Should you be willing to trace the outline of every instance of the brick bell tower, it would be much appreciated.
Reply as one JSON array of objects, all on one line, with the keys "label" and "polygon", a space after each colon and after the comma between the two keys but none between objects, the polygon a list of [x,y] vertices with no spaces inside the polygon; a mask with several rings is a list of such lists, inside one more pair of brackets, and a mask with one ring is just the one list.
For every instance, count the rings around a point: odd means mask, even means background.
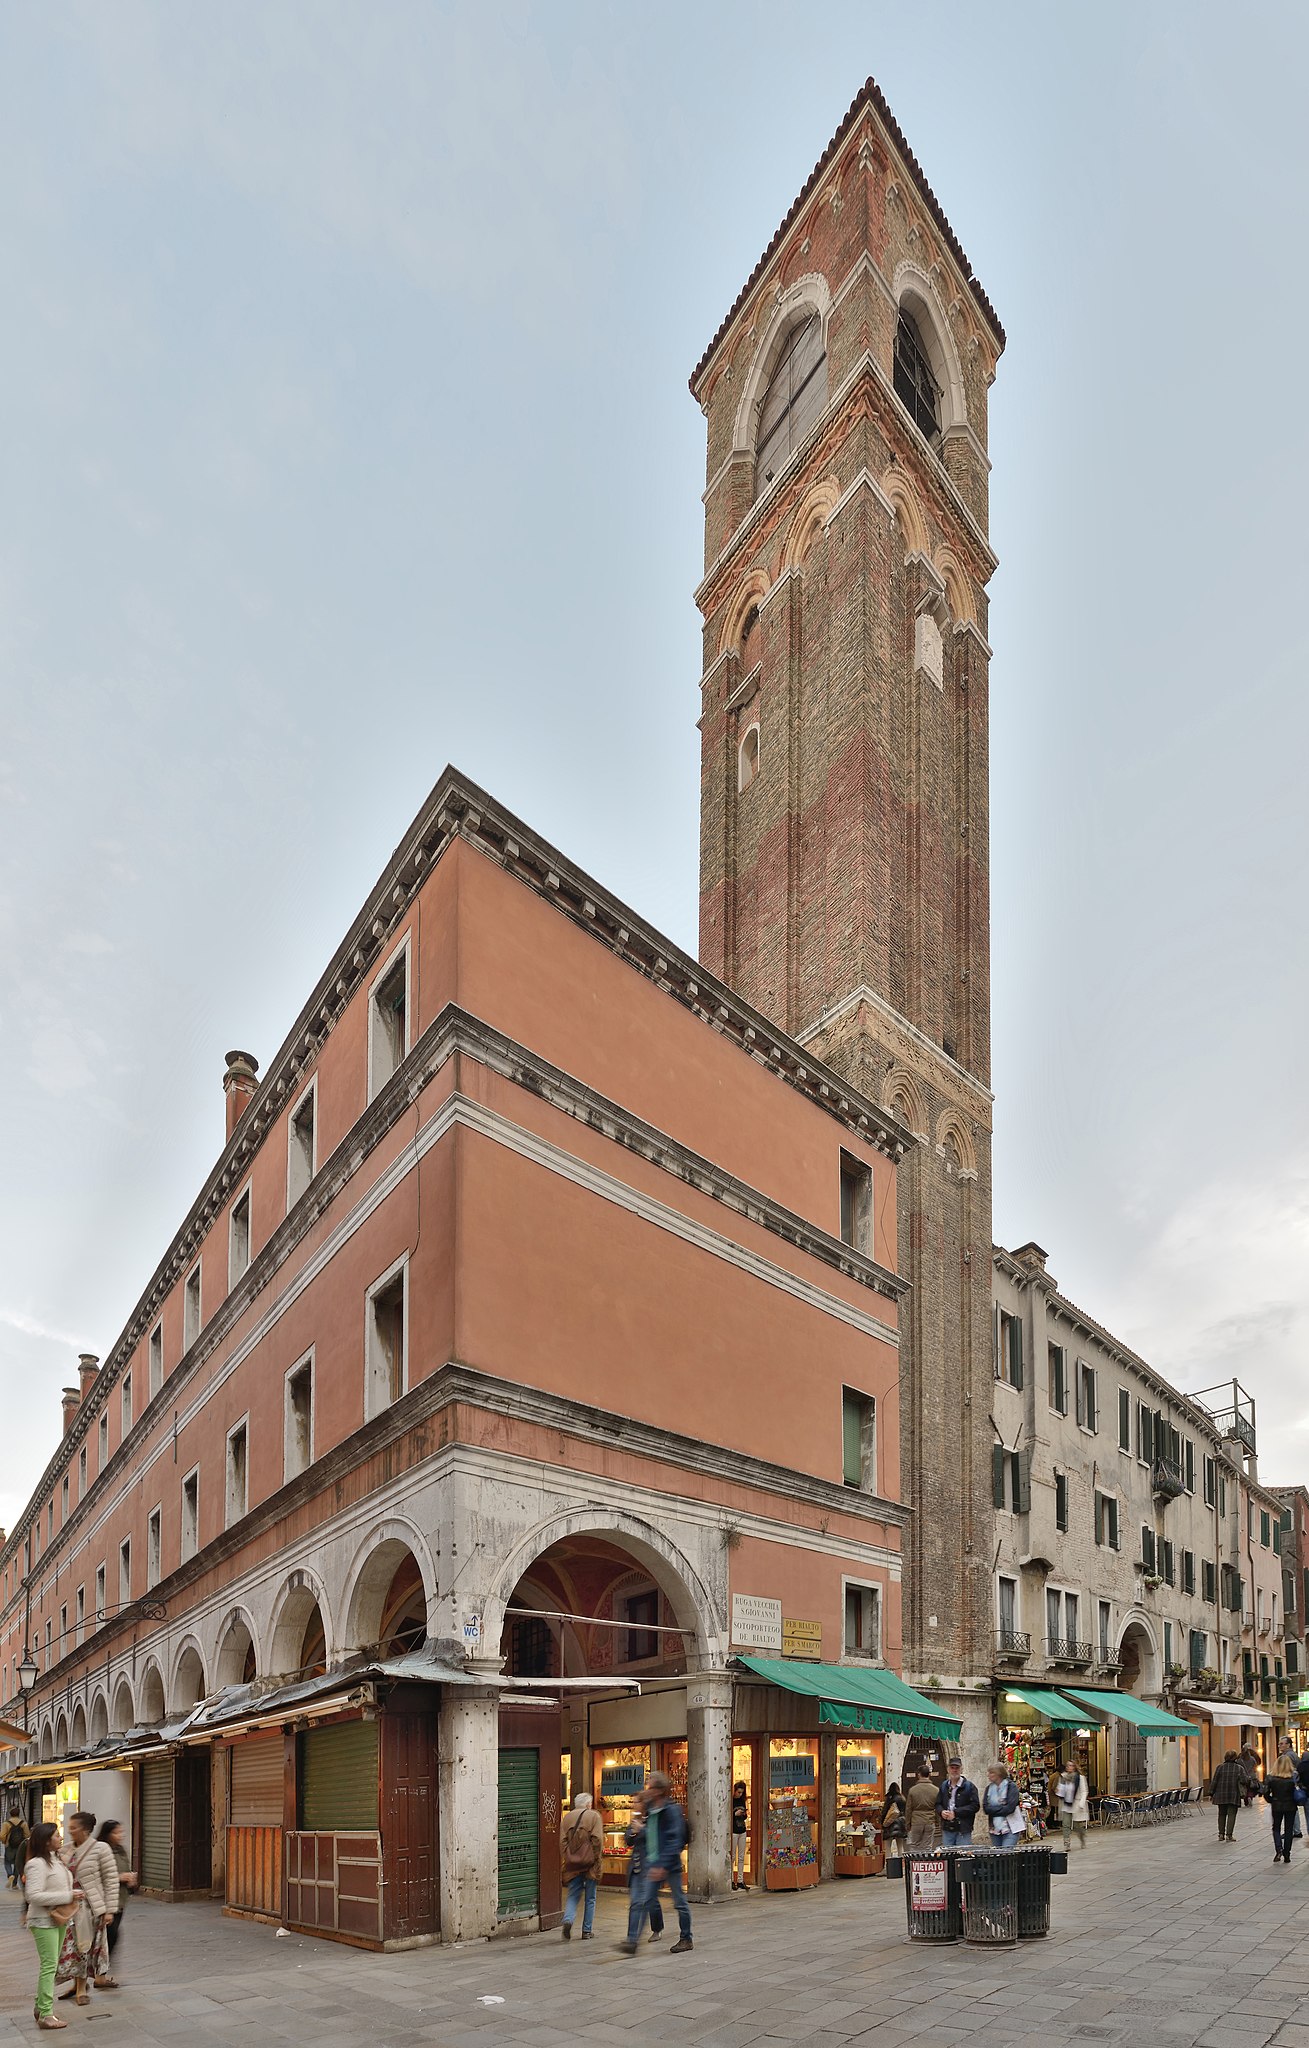
[{"label": "brick bell tower", "polygon": [[[1005,338],[995,313],[877,85],[867,81],[690,379],[708,424],[703,678],[700,947],[706,965],[899,1118],[919,1139],[900,1172],[900,1270],[912,1284],[900,1336],[904,1496],[915,1510],[906,1554],[904,1672],[939,1679],[946,1695],[991,1670],[992,1381],[989,1018],[987,582],[996,563],[988,541],[987,394]],[[959,1694],[974,1740],[990,1702]]]}]

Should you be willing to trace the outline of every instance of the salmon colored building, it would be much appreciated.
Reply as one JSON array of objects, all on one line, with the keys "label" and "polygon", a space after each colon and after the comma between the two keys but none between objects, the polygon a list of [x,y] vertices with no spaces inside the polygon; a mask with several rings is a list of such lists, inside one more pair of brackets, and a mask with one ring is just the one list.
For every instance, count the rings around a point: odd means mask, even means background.
[{"label": "salmon colored building", "polygon": [[65,1398],[64,1434],[19,1525],[0,1549],[0,1714],[27,1718],[32,1740],[4,1754],[12,1782],[59,1815],[72,1799],[128,1819],[146,1885],[162,1895],[218,1890],[231,1909],[370,1944],[470,1937],[558,1916],[560,1800],[592,1789],[606,1822],[605,1875],[620,1878],[631,1794],[649,1769],[667,1769],[693,1818],[690,1883],[704,1897],[729,1886],[729,1787],[747,1781],[751,1880],[790,1888],[875,1865],[868,1813],[893,1741],[947,1738],[958,1726],[900,1683],[901,1541],[896,1171],[907,1133],[478,789],[448,770],[378,881],[263,1078],[248,1054],[228,1055],[226,1145],[103,1365],[88,1356]]}]

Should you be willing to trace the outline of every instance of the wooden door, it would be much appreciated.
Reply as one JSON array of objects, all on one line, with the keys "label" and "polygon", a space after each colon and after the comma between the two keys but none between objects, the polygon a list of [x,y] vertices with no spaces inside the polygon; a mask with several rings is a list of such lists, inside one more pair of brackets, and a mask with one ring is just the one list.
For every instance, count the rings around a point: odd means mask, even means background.
[{"label": "wooden door", "polygon": [[213,1858],[211,1832],[211,1787],[210,1754],[207,1748],[196,1746],[185,1750],[176,1758],[173,1813],[173,1885],[176,1890],[211,1890],[213,1878]]},{"label": "wooden door", "polygon": [[381,1719],[382,1836],[387,1877],[385,1939],[434,1933],[438,1926],[437,1853],[436,1714],[387,1713]]}]

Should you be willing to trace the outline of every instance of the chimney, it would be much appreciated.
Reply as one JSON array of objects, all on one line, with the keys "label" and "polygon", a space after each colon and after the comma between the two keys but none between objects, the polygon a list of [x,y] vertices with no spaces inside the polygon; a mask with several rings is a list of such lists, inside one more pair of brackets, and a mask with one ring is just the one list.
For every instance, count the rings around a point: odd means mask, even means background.
[{"label": "chimney", "polygon": [[1034,1241],[1029,1241],[1012,1252],[1012,1256],[1031,1270],[1045,1272],[1047,1268],[1047,1251]]},{"label": "chimney", "polygon": [[85,1400],[93,1385],[98,1372],[99,1364],[97,1356],[93,1354],[79,1354],[80,1387],[80,1399]]},{"label": "chimney", "polygon": [[64,1388],[62,1395],[63,1435],[67,1434],[73,1423],[81,1403],[81,1394],[78,1388]]},{"label": "chimney", "polygon": [[226,1101],[226,1137],[230,1140],[241,1118],[253,1097],[258,1085],[258,1061],[246,1052],[236,1050],[226,1053],[226,1069],[223,1082]]}]

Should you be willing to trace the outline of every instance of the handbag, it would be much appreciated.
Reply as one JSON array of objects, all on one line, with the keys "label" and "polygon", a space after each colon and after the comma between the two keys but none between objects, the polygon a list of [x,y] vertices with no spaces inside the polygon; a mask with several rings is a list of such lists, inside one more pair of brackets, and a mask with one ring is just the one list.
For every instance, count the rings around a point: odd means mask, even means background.
[{"label": "handbag", "polygon": [[596,1862],[596,1844],[594,1835],[579,1819],[565,1834],[564,1868],[570,1875],[589,1875]]}]

